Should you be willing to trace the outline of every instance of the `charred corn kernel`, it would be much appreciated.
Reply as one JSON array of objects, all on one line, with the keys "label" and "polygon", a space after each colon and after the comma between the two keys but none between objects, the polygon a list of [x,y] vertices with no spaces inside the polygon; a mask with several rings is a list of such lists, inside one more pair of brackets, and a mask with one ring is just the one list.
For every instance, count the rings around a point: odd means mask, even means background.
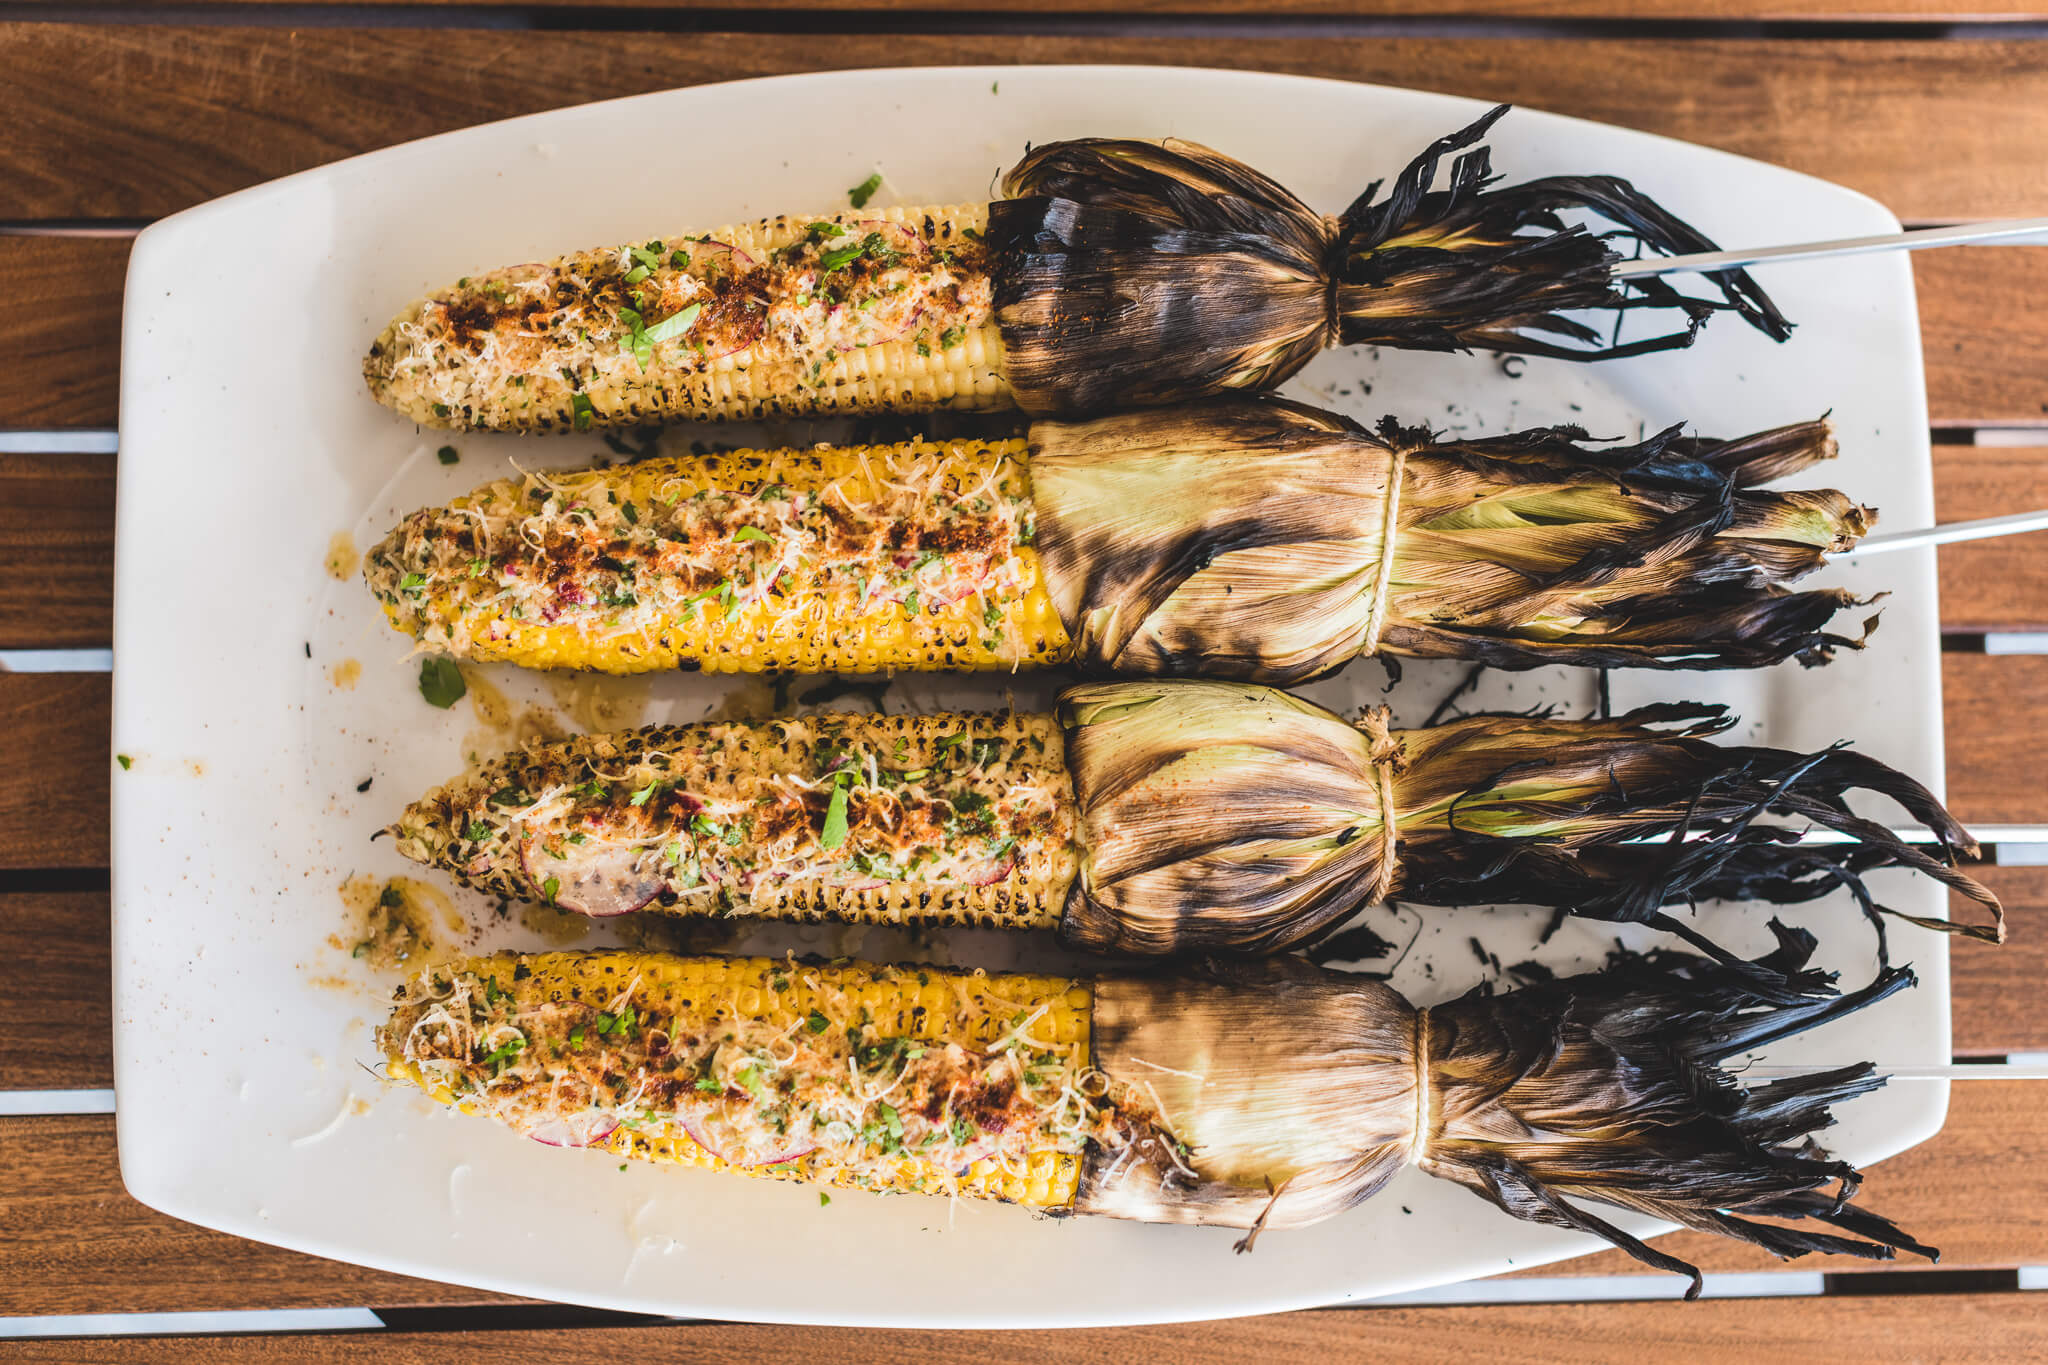
[{"label": "charred corn kernel", "polygon": [[1068,1085],[1089,1067],[1089,990],[1065,978],[961,972],[937,968],[810,965],[775,959],[678,958],[661,954],[602,952],[476,958],[428,969],[407,986],[379,1038],[391,1077],[419,1085],[430,1097],[560,1145],[591,1145],[627,1158],[882,1191],[961,1193],[1056,1209],[1072,1205],[1086,1141]]},{"label": "charred corn kernel", "polygon": [[515,751],[437,789],[408,807],[391,829],[400,852],[487,893],[603,916],[645,908],[682,915],[744,913],[792,920],[961,924],[1044,929],[1057,925],[1077,869],[1073,791],[1059,724],[1051,715],[867,715],[836,712],[759,724],[716,723],[590,736]]},{"label": "charred corn kernel", "polygon": [[1009,406],[984,248],[987,205],[845,212],[817,218],[778,217],[697,237],[680,236],[592,251],[472,276],[409,306],[376,339],[363,368],[376,399],[426,427],[532,432],[691,419],[749,419],[840,411],[971,409]]},{"label": "charred corn kernel", "polygon": [[1025,441],[1009,440],[763,451],[647,460],[622,467],[499,479],[444,507],[416,511],[365,557],[364,576],[396,628],[459,658],[622,673],[693,667],[711,671],[875,672],[897,669],[1011,669],[1057,662],[1070,646],[1038,559]]}]

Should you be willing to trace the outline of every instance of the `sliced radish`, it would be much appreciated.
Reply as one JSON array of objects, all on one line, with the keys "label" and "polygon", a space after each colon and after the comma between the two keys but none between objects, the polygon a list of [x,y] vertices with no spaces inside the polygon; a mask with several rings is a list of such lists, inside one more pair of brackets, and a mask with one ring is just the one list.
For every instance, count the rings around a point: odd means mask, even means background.
[{"label": "sliced radish", "polygon": [[818,1144],[793,1146],[785,1150],[772,1150],[765,1154],[729,1155],[711,1140],[701,1117],[686,1112],[679,1115],[679,1121],[684,1130],[698,1146],[712,1156],[736,1168],[747,1169],[776,1165],[799,1159],[815,1151]]},{"label": "sliced radish", "polygon": [[553,1147],[576,1148],[592,1146],[602,1141],[618,1128],[619,1122],[615,1115],[601,1111],[587,1111],[576,1115],[545,1120],[526,1130],[525,1135],[534,1140]]},{"label": "sliced radish", "polygon": [[1016,863],[1014,853],[993,867],[989,872],[975,875],[969,879],[971,885],[980,886],[990,885],[1004,880],[1014,871]]}]

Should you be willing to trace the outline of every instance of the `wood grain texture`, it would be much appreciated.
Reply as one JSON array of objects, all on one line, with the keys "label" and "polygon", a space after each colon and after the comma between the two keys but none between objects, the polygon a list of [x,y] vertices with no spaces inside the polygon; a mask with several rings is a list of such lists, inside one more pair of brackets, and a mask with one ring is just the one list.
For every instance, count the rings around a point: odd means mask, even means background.
[{"label": "wood grain texture", "polygon": [[[1946,631],[2048,630],[2048,532],[1941,547],[1938,552],[1941,618]],[[1935,446],[1936,503],[1938,519],[1945,522],[1997,516],[2048,506],[2048,444],[2032,447]]]},{"label": "wood grain texture", "polygon": [[[1995,866],[1971,869],[2005,904],[2009,934],[2006,945],[1977,952],[1979,945],[1956,943],[1951,953],[1953,1051],[1964,1056],[2048,1051],[2048,957],[2048,867]],[[1960,919],[1971,913],[1967,903],[1957,898],[1950,913]]]},{"label": "wood grain texture", "polygon": [[[110,1115],[0,1119],[0,1314],[42,1314],[508,1301],[483,1292],[386,1275],[213,1233],[157,1214],[130,1198],[119,1183]],[[1990,1267],[2048,1262],[2048,1166],[2035,1159],[2038,1133],[2048,1126],[2048,1084],[1982,1081],[1956,1086],[1947,1127],[1933,1140],[1872,1168],[1860,1200],[1941,1249],[1946,1267]],[[1788,1269],[1759,1250],[1701,1234],[1682,1231],[1656,1244],[1711,1271]],[[1534,1269],[1536,1275],[1650,1272],[1617,1251]],[[1803,1269],[1883,1274],[1883,1265],[1849,1258],[1806,1257],[1791,1265]],[[1926,1264],[1909,1257],[1900,1266]]]},{"label": "wood grain texture", "polygon": [[[2048,427],[2048,247],[2008,247],[1919,252],[1913,257],[1919,296],[1931,420],[1938,426],[2005,425]],[[2048,209],[2048,195],[2036,195],[2034,215]],[[2048,69],[2048,45],[2044,45],[2044,69]]]},{"label": "wood grain texture", "polygon": [[[108,428],[117,424],[121,302],[128,242],[96,238],[0,235],[0,267],[16,291],[16,305],[0,315],[0,353],[12,359],[0,372],[0,428]],[[1940,428],[2048,424],[2048,247],[2004,247],[1922,253],[1916,262],[1931,421]]]},{"label": "wood grain texture", "polygon": [[2032,823],[2048,818],[2048,655],[1998,656],[1949,652],[1943,656],[1948,805],[1966,823]]},{"label": "wood grain texture", "polygon": [[111,455],[0,453],[0,649],[106,646],[111,641],[115,459]]},{"label": "wood grain texture", "polygon": [[40,1365],[264,1365],[315,1358],[337,1365],[513,1365],[542,1360],[564,1365],[615,1365],[622,1360],[688,1361],[695,1365],[742,1365],[799,1358],[811,1365],[869,1365],[876,1361],[958,1362],[962,1365],[1029,1360],[1042,1365],[1082,1365],[1139,1360],[1171,1365],[1297,1365],[1334,1360],[1368,1360],[1395,1365],[1501,1360],[1524,1365],[1638,1365],[1647,1360],[1683,1360],[1689,1365],[1756,1365],[1758,1361],[1873,1359],[1968,1365],[2038,1359],[2048,1352],[2048,1294],[2011,1293],[1786,1299],[1325,1310],[1251,1319],[1157,1327],[1039,1332],[934,1332],[814,1329],[730,1324],[430,1333],[375,1332],[324,1337],[274,1335],[15,1343],[15,1359]]},{"label": "wood grain texture", "polygon": [[0,428],[112,427],[117,417],[122,299],[130,240],[120,239],[0,235],[0,274],[14,291],[15,303],[0,314],[0,352],[8,361],[0,370]]},{"label": "wood grain texture", "polygon": [[7,780],[0,783],[0,869],[102,867],[108,862],[110,678],[102,674],[0,674],[0,735],[7,736]]},{"label": "wood grain texture", "polygon": [[967,63],[1120,62],[1265,69],[1451,92],[1634,126],[1804,169],[1873,194],[1908,219],[2038,214],[2048,202],[2048,162],[2037,154],[2048,128],[2048,65],[2039,42],[1528,39],[849,35],[648,34],[369,29],[0,25],[0,127],[0,184],[7,185],[5,218],[147,218],[343,156],[487,120],[608,97],[733,78],[834,68]]},{"label": "wood grain texture", "polygon": [[0,895],[0,941],[8,945],[6,984],[0,991],[0,1089],[80,1089],[112,1086],[109,984],[109,898],[105,892],[88,893]]},{"label": "wood grain texture", "polygon": [[129,1197],[120,1181],[111,1115],[0,1119],[0,1315],[90,1313],[224,1309],[511,1302],[501,1296],[384,1273],[295,1253],[207,1230],[161,1215]]}]

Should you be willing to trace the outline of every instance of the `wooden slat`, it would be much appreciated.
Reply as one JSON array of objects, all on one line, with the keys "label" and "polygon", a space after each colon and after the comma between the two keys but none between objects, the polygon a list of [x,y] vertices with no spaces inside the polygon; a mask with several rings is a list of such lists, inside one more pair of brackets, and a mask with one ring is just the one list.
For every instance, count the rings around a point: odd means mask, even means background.
[{"label": "wooden slat", "polygon": [[501,1296],[383,1273],[283,1250],[210,1231],[157,1214],[131,1198],[120,1183],[111,1115],[0,1119],[0,1308],[0,1315],[346,1306],[367,1302],[390,1305],[511,1302]]},{"label": "wooden slat", "polygon": [[2048,655],[2006,656],[1951,653],[1944,655],[1943,675],[1947,754],[1947,795],[1950,808],[1965,821],[1984,823],[2028,823],[2048,820],[2048,727]]},{"label": "wooden slat", "polygon": [[[14,360],[0,371],[0,428],[92,428],[116,425],[120,309],[127,242],[107,239],[0,235],[0,268],[15,290],[16,306],[0,315],[0,351]],[[1930,413],[1936,427],[2048,424],[2048,386],[2037,362],[2048,353],[2048,313],[2030,302],[2048,296],[2048,247],[2010,247],[1922,253],[1917,262]]]},{"label": "wooden slat", "polygon": [[0,127],[0,183],[8,186],[9,218],[151,218],[237,188],[396,141],[544,108],[713,80],[842,67],[977,63],[1119,62],[1258,68],[1455,92],[1640,127],[1808,170],[1874,194],[1907,218],[1950,218],[2037,213],[2048,189],[2048,164],[2037,154],[2048,131],[2048,69],[2033,42],[1530,39],[1021,36],[640,34],[506,31],[172,28],[30,24],[0,27]]},{"label": "wooden slat", "polygon": [[[482,1292],[386,1275],[231,1238],[160,1216],[130,1198],[119,1184],[111,1116],[0,1118],[0,1315],[445,1303],[503,1301]],[[2048,1262],[2048,1166],[2036,1159],[2039,1135],[2048,1124],[2048,1086],[2027,1082],[1977,1081],[1955,1087],[1948,1124],[1938,1138],[1873,1168],[1860,1199],[1942,1250],[1944,1267],[1989,1267]],[[1676,1233],[1656,1245],[1714,1272],[1787,1268],[1761,1251],[1698,1233]],[[1649,1273],[1619,1252],[1602,1253],[1529,1273]],[[1883,1273],[1883,1267],[1849,1258],[1808,1256],[1794,1264],[1800,1269]]]},{"label": "wooden slat", "polygon": [[[1951,954],[1953,1048],[1958,1055],[2002,1055],[2017,1052],[2048,1052],[2048,994],[2042,987],[2048,980],[2048,866],[1976,867],[1973,871],[2005,904],[2009,931],[2007,944],[1979,951],[1981,945],[1957,942]],[[1970,912],[1959,898],[1950,912],[1960,918]]]},{"label": "wooden slat", "polygon": [[108,791],[110,715],[110,680],[105,674],[0,674],[0,735],[7,736],[7,780],[0,783],[0,869],[102,867],[108,862]]},{"label": "wooden slat", "polygon": [[106,646],[111,639],[115,459],[112,455],[0,453],[0,649]]},{"label": "wooden slat", "polygon": [[872,1361],[1039,1362],[1043,1365],[1089,1365],[1100,1361],[1145,1360],[1184,1365],[1297,1365],[1334,1360],[1369,1360],[1393,1365],[1499,1359],[1525,1365],[1637,1365],[1646,1360],[1683,1360],[1689,1365],[1755,1365],[1759,1361],[1897,1360],[1966,1365],[2039,1359],[2048,1351],[2048,1294],[2017,1293],[1710,1301],[1693,1304],[1644,1302],[1327,1310],[1231,1321],[1140,1328],[1023,1332],[934,1332],[822,1329],[726,1324],[421,1333],[373,1332],[326,1337],[271,1335],[26,1342],[16,1346],[16,1359],[41,1365],[259,1365],[316,1358],[337,1365],[513,1365],[540,1360],[566,1365],[614,1365],[623,1360],[676,1360],[702,1365],[800,1359],[815,1365],[868,1365]]},{"label": "wooden slat", "polygon": [[0,353],[9,359],[0,369],[0,428],[112,427],[117,421],[122,296],[130,240],[101,238],[0,236],[0,277],[8,280],[15,302],[0,314]]},{"label": "wooden slat", "polygon": [[0,1090],[104,1088],[112,1084],[109,990],[109,922],[107,893],[0,894],[0,942],[8,945],[7,989],[0,991]]},{"label": "wooden slat", "polygon": [[[2048,532],[1947,546],[1939,550],[1941,617],[1945,630],[2048,630]],[[1945,522],[1997,516],[2028,509],[2048,507],[2048,443],[2032,447],[1935,446],[1936,503],[1938,519]],[[2043,377],[2042,392],[2048,395],[2048,376]]]},{"label": "wooden slat", "polygon": [[[2048,425],[2048,311],[2039,301],[2048,296],[2048,247],[2013,247],[1926,251],[1915,254],[1931,419],[1938,426],[1999,425]],[[2048,206],[2048,192],[2035,193],[2035,211]]]}]

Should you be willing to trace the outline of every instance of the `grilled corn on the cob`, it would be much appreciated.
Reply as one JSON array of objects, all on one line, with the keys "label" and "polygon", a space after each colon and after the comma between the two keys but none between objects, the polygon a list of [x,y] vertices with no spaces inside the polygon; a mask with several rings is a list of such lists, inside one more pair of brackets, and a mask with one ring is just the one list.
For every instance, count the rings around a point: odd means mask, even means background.
[{"label": "grilled corn on the cob", "polygon": [[[1755,1242],[1783,1256],[1820,1248],[1885,1259],[1898,1247],[1932,1254],[1891,1224],[1820,1188],[1857,1173],[1801,1142],[1831,1121],[1827,1106],[1882,1084],[1867,1065],[1799,1077],[1744,1092],[1714,1064],[1744,1047],[1846,1014],[1912,983],[1896,968],[1847,998],[1804,964],[1813,940],[1781,929],[1781,949],[1753,966],[1671,956],[1623,961],[1604,973],[1418,1011],[1384,985],[1287,961],[1177,976],[1087,982],[942,969],[612,953],[485,957],[427,968],[405,987],[378,1037],[391,1076],[555,1146],[596,1146],[618,1156],[889,1192],[959,1193],[1004,1199],[1043,1211],[1258,1229],[1315,1223],[1367,1199],[1405,1162],[1464,1184],[1518,1216],[1594,1231],[1663,1269],[1697,1273],[1612,1228],[1565,1197],[1606,1201]],[[1850,1237],[1746,1220],[1743,1214],[1832,1224]]]},{"label": "grilled corn on the cob", "polygon": [[1023,441],[911,442],[898,446],[776,451],[651,460],[619,468],[496,480],[444,508],[417,512],[366,557],[366,577],[397,628],[457,657],[619,673],[695,668],[713,671],[1014,668],[1058,662],[1070,644],[1045,588]]},{"label": "grilled corn on the cob", "polygon": [[1758,666],[1795,656],[1814,663],[1852,640],[1826,631],[1829,618],[1856,599],[1841,590],[1790,592],[1788,586],[1861,538],[1874,514],[1833,490],[1762,491],[1753,485],[1833,456],[1827,424],[1807,422],[1727,442],[1682,437],[1676,428],[1633,446],[1596,449],[1563,428],[1457,442],[1387,426],[1376,434],[1298,404],[1244,401],[1032,427],[1030,439],[745,452],[493,481],[446,507],[415,511],[365,558],[365,577],[396,628],[454,656],[624,673],[663,669],[851,671],[1012,668],[1071,661],[1102,671],[1298,681],[1370,653],[1472,658],[1503,665]]},{"label": "grilled corn on the cob", "polygon": [[[1086,140],[1041,146],[1010,172],[1001,203],[780,217],[700,236],[669,237],[473,275],[408,307],[376,339],[363,368],[373,395],[423,426],[543,432],[684,418],[728,419],[859,411],[1020,406],[1031,413],[1087,411],[1277,385],[1326,345],[1371,343],[1444,350],[1480,347],[1591,359],[1684,345],[1712,311],[1732,310],[1780,341],[1790,330],[1765,295],[1739,270],[1714,277],[1718,300],[1687,299],[1662,280],[1615,282],[1610,236],[1628,236],[1655,252],[1713,250],[1713,243],[1613,177],[1563,177],[1489,189],[1484,147],[1457,157],[1449,191],[1426,193],[1444,157],[1476,144],[1502,109],[1424,151],[1384,201],[1371,189],[1340,218],[1326,219],[1250,168],[1195,144]],[[1688,325],[1658,336],[1607,346],[1572,311],[1679,309]],[[1560,227],[1555,212],[1586,207],[1618,227],[1607,235]]]},{"label": "grilled corn on the cob", "polygon": [[[1381,712],[1356,725],[1287,694],[1248,685],[1170,682],[1080,686],[1063,697],[1060,715],[819,715],[761,723],[659,727],[519,749],[416,800],[390,829],[401,852],[489,893],[604,916],[651,908],[682,914],[742,913],[792,919],[1055,928],[1085,946],[1135,951],[1280,950],[1314,936],[1379,896],[1427,904],[1535,903],[1692,933],[1660,908],[1698,898],[1809,900],[1884,864],[1917,868],[1996,908],[1996,898],[1950,867],[1849,812],[1843,794],[1857,786],[1884,792],[1958,848],[1970,837],[1918,783],[1854,753],[1797,754],[1703,742],[1731,722],[1716,708],[1662,707],[1608,721],[1478,715],[1426,730],[1390,731]],[[1841,844],[1802,846],[1755,821],[1764,809],[1848,833]]]}]

